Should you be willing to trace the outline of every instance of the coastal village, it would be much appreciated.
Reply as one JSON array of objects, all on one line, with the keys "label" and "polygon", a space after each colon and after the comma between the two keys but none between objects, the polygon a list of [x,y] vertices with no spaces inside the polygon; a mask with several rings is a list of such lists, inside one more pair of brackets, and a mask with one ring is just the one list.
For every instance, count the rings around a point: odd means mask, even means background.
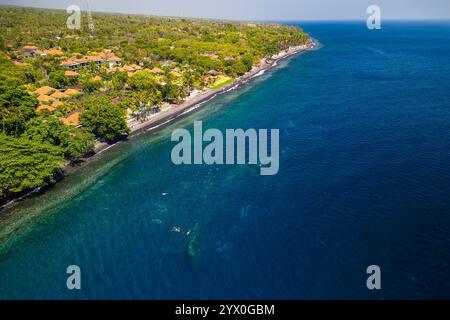
[{"label": "coastal village", "polygon": [[[0,107],[0,148],[18,153],[0,160],[4,168],[11,168],[4,177],[0,173],[0,199],[10,197],[53,182],[64,169],[134,132],[166,121],[228,89],[244,82],[271,67],[277,60],[310,48],[314,44],[300,28],[284,25],[129,16],[119,16],[97,13],[93,16],[96,28],[92,34],[88,29],[72,30],[65,28],[67,15],[64,11],[5,7],[1,9],[0,50],[0,94],[3,98]],[[19,23],[26,20],[37,21],[32,27]],[[18,168],[24,172],[24,178],[17,176]],[[34,148],[32,155],[22,151]]]},{"label": "coastal village", "polygon": [[[179,67],[172,67],[175,63],[172,61],[165,61],[159,67],[145,68],[137,64],[128,64],[122,65],[122,59],[116,55],[109,49],[105,49],[101,52],[91,52],[87,55],[82,55],[78,53],[68,53],[63,51],[59,48],[41,49],[36,46],[31,44],[24,45],[21,51],[13,62],[16,66],[32,66],[27,61],[39,57],[44,57],[57,60],[60,66],[64,71],[64,75],[67,79],[80,77],[84,69],[95,64],[99,69],[98,74],[92,77],[92,81],[98,83],[101,92],[108,92],[108,88],[104,86],[106,80],[100,75],[103,73],[113,73],[124,72],[130,79],[138,71],[147,73],[153,76],[156,81],[162,86],[166,85],[162,76],[168,72],[178,85],[182,86],[182,81],[176,81],[182,77],[181,70]],[[81,86],[71,86],[59,88],[53,88],[47,84],[31,92],[39,100],[39,105],[35,110],[39,112],[44,111],[54,112],[59,108],[70,102],[75,101],[81,96],[83,96],[83,90]],[[210,88],[218,89],[223,85],[231,83],[234,79],[221,75],[217,70],[210,70],[202,76],[208,86],[209,83]],[[79,116],[82,110],[73,110],[66,116],[60,119],[67,125],[79,126]],[[216,53],[207,53],[203,55],[213,59],[220,59]],[[127,109],[128,119],[134,119],[130,116],[136,115],[136,110]],[[194,96],[201,92],[196,89],[192,89],[187,95]],[[193,72],[188,64],[183,67],[189,72]],[[227,55],[226,60],[230,60],[234,58]],[[260,64],[268,62],[264,58]],[[156,106],[152,106],[154,110],[160,110]],[[111,100],[117,102],[119,97]]]},{"label": "coastal village", "polygon": [[[181,69],[178,67],[171,68],[173,61],[167,61],[162,63],[160,67],[148,68],[144,68],[140,65],[136,64],[122,65],[122,59],[116,55],[111,50],[106,49],[101,52],[91,52],[87,55],[82,55],[78,53],[73,53],[67,54],[59,48],[44,49],[42,50],[36,46],[29,44],[22,47],[21,53],[13,63],[18,66],[32,66],[25,61],[38,57],[50,57],[59,61],[59,65],[64,71],[64,75],[67,79],[80,77],[83,69],[93,65],[97,66],[102,70],[92,77],[92,81],[98,83],[100,87],[100,91],[108,92],[108,88],[104,86],[105,82],[101,75],[102,72],[111,73],[124,72],[130,79],[138,71],[147,73],[151,75],[163,86],[166,84],[161,76],[168,72],[172,78],[177,79],[182,78]],[[84,94],[81,86],[75,86],[59,88],[53,88],[47,84],[31,92],[39,100],[39,105],[36,109],[37,112],[46,111],[53,113],[59,108],[66,104],[76,100]],[[235,81],[235,79],[226,76],[215,70],[209,70],[203,77],[208,87],[202,90],[194,89],[188,92],[188,96],[192,97],[208,89],[218,89]],[[305,50],[316,44],[307,44],[290,48],[269,58],[262,58],[254,68],[266,66],[271,62],[295,51]],[[80,126],[79,117],[81,110],[73,110],[61,119],[65,125]],[[136,110],[127,109],[128,119],[136,120],[131,116],[136,116]],[[212,59],[219,59],[219,56],[213,52],[203,54]],[[235,58],[227,56],[223,58],[228,61]],[[152,106],[156,112],[160,109],[156,106]],[[111,100],[116,103],[119,99],[119,97]],[[185,65],[183,68],[188,69],[190,65]],[[192,68],[187,72],[193,72]],[[182,82],[177,82],[181,86]]]}]

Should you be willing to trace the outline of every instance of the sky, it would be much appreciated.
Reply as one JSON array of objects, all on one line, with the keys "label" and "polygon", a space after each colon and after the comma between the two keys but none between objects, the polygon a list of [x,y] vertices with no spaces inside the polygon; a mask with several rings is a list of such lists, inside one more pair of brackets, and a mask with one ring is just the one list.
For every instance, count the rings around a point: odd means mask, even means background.
[{"label": "sky", "polygon": [[[89,0],[92,11],[113,12],[165,16],[176,16],[240,20],[296,20],[363,20],[367,18],[366,10],[369,5],[379,5],[382,19],[410,20],[425,19],[450,19],[450,0]],[[86,9],[86,0],[0,0],[0,4],[5,4],[49,8],[66,9],[70,4],[79,5],[82,10]]]}]

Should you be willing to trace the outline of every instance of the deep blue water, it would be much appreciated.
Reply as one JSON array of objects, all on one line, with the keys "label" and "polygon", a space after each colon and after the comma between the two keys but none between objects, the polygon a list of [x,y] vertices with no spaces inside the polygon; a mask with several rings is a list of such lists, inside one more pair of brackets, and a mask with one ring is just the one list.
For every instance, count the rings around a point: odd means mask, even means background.
[{"label": "deep blue water", "polygon": [[[42,196],[26,201],[3,215],[0,230],[3,237],[0,254],[0,298],[31,298],[208,299],[397,298],[450,298],[450,23],[384,23],[382,31],[370,31],[361,23],[308,23],[301,26],[324,45],[321,49],[298,56],[236,92],[218,98],[198,112],[155,134],[145,136],[103,154],[100,160],[81,170]],[[172,130],[179,127],[192,128],[193,120],[203,120],[205,128],[280,128],[281,159],[279,175],[261,177],[257,166],[174,166],[170,159]],[[72,264],[80,265],[82,273],[82,291],[69,291],[66,287],[66,267]],[[382,274],[382,291],[369,291],[366,287],[366,267],[373,264],[380,265]],[[172,226],[195,230],[190,237],[170,233]]]}]

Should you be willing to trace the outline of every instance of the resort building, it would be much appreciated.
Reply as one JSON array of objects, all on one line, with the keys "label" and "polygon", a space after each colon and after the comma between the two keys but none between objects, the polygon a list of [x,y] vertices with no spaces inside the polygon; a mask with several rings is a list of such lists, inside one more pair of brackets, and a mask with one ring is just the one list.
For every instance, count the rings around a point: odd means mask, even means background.
[{"label": "resort building", "polygon": [[66,94],[59,92],[61,91],[56,91],[51,95],[50,96],[50,97],[57,101],[61,101],[61,100],[69,98],[70,97]]},{"label": "resort building", "polygon": [[41,95],[37,98],[38,100],[41,104],[44,104],[54,101],[54,98],[51,97],[47,95]]},{"label": "resort building", "polygon": [[[150,73],[155,74],[162,74],[165,72],[161,69],[156,67],[154,68],[149,70]],[[148,70],[147,68],[146,70]]]},{"label": "resort building", "polygon": [[19,61],[14,61],[16,60],[13,61],[14,65],[21,67],[29,67],[32,66],[28,63],[21,62]]},{"label": "resort building", "polygon": [[37,107],[36,110],[36,111],[40,112],[41,111],[48,110],[52,112],[55,110],[55,107],[47,105],[41,105]]},{"label": "resort building", "polygon": [[51,106],[52,107],[56,109],[58,107],[64,105],[64,103],[60,101],[54,101]]},{"label": "resort building", "polygon": [[75,53],[72,56],[72,57],[65,60],[60,64],[61,66],[72,70],[76,70],[81,67],[85,67],[91,64],[96,64],[99,66],[107,64],[110,69],[121,65],[121,59],[108,51],[104,51],[99,53],[95,52],[90,53],[90,55],[78,58],[79,55]]},{"label": "resort building", "polygon": [[36,52],[38,49],[39,48],[33,45],[27,45],[22,48],[22,52],[23,56],[27,58],[28,57],[34,57],[36,56]]},{"label": "resort building", "polygon": [[72,70],[68,70],[64,72],[65,76],[70,77],[76,77],[80,75],[80,74]]},{"label": "resort building", "polygon": [[62,50],[56,49],[47,49],[49,50],[44,50],[43,53],[50,56],[59,56],[64,55],[64,52]]},{"label": "resort building", "polygon": [[49,86],[43,86],[34,91],[33,93],[37,95],[48,95],[57,90]]},{"label": "resort building", "polygon": [[75,110],[65,117],[61,119],[65,125],[78,126],[80,125],[80,121],[79,119],[81,111],[79,110]]},{"label": "resort building", "polygon": [[63,92],[64,94],[72,97],[75,96],[79,95],[82,93],[78,90],[74,89],[68,89]]},{"label": "resort building", "polygon": [[39,56],[45,57],[46,56],[60,56],[64,54],[64,52],[58,49],[55,49],[41,50],[37,47],[33,45],[27,45],[22,48],[22,53],[23,57],[27,58]]},{"label": "resort building", "polygon": [[178,78],[183,76],[179,73],[175,71],[171,71],[170,74],[175,77]]}]

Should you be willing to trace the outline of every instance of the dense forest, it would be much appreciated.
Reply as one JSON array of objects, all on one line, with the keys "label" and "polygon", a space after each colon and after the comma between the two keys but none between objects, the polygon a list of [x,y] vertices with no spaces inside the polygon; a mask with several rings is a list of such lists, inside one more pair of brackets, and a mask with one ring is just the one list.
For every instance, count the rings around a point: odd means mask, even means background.
[{"label": "dense forest", "polygon": [[37,9],[0,6],[0,199],[52,183],[66,165],[93,152],[95,141],[114,142],[130,133],[126,118],[136,118],[180,102],[196,90],[215,89],[229,83],[279,52],[308,42],[309,38],[301,29],[284,25],[153,17],[99,13],[92,13],[94,28],[90,31],[86,13],[81,14],[81,29],[68,29],[66,24],[69,14],[61,10]]}]

